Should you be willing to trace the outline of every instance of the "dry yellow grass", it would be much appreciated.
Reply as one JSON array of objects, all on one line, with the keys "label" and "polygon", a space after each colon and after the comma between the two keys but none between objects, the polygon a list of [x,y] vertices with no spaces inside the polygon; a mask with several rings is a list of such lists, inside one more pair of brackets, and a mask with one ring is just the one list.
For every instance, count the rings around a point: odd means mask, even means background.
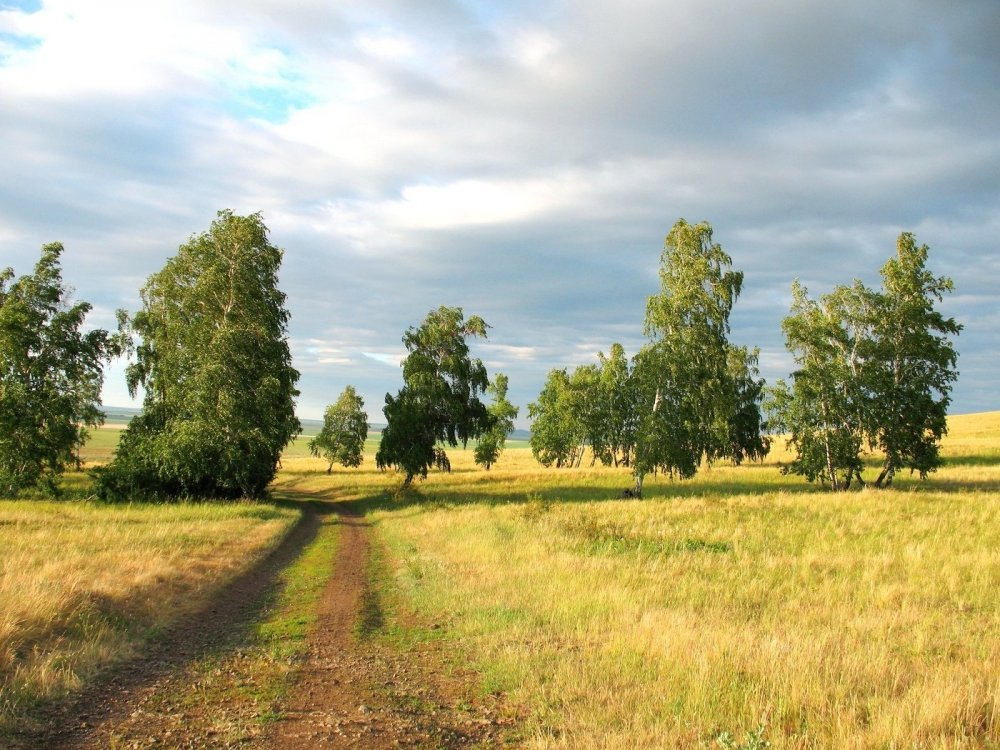
[{"label": "dry yellow grass", "polygon": [[[489,473],[473,466],[471,449],[449,451],[455,471],[433,475],[410,496],[398,494],[399,477],[376,471],[370,454],[359,471],[336,467],[331,475],[298,444],[287,453],[275,489],[283,496],[322,495],[366,501],[402,597],[476,662],[487,690],[502,691],[524,722],[523,745],[535,748],[752,747],[750,732],[759,729],[775,748],[996,748],[1000,742],[1000,413],[953,418],[945,449],[949,464],[926,484],[902,475],[895,490],[832,495],[776,471],[781,446],[764,466],[717,466],[684,483],[652,478],[644,501],[616,499],[630,482],[627,469],[544,470],[525,449],[509,450]],[[296,514],[269,506],[155,506],[103,508],[88,503],[0,502],[0,705],[8,718],[18,701],[72,687],[93,665],[135,646],[133,637],[162,610],[191,604],[278,538]]]},{"label": "dry yellow grass", "polygon": [[99,506],[88,502],[0,501],[0,730],[14,721],[26,704],[75,689],[99,667],[128,656],[149,633],[187,611],[204,604],[213,590],[276,543],[297,517],[297,512],[268,504]]},{"label": "dry yellow grass", "polygon": [[537,469],[526,451],[510,452],[489,475],[474,469],[467,453],[453,453],[454,474],[433,476],[419,487],[421,504],[373,499],[374,519],[397,564],[398,587],[428,619],[446,624],[450,637],[477,659],[489,689],[502,690],[527,717],[525,746],[541,748],[724,747],[751,746],[757,729],[777,748],[979,748],[1000,746],[1000,459],[1000,414],[954,417],[944,451],[950,463],[927,483],[901,476],[894,490],[831,495],[777,472],[772,458],[765,467],[715,467],[688,483],[652,482],[644,502],[613,499],[628,482],[627,472],[599,469],[575,471]]}]

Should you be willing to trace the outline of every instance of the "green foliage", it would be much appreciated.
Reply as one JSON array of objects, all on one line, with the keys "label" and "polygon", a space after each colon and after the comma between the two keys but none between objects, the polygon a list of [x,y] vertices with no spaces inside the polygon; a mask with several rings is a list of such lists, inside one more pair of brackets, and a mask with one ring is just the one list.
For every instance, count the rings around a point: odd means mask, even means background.
[{"label": "green foliage", "polygon": [[493,397],[493,401],[487,408],[491,424],[488,428],[480,437],[475,450],[475,462],[489,470],[492,464],[497,461],[505,446],[506,438],[514,429],[514,422],[520,409],[507,400],[508,386],[509,382],[506,375],[498,373],[486,389]]},{"label": "green foliage", "polygon": [[763,384],[756,370],[756,353],[734,348],[728,341],[730,313],[742,287],[743,273],[731,270],[731,258],[712,238],[712,227],[706,222],[692,226],[682,219],[676,223],[667,236],[660,266],[661,292],[649,298],[644,328],[651,341],[636,358],[636,375],[640,391],[641,414],[638,428],[635,472],[640,493],[643,473],[655,470],[683,478],[692,477],[703,460],[761,458],[767,451],[759,405]]},{"label": "green foliage", "polygon": [[608,357],[599,352],[598,381],[599,417],[590,438],[595,453],[604,464],[630,466],[634,452],[639,422],[639,390],[633,367],[630,363],[621,344],[613,343]]},{"label": "green foliage", "polygon": [[147,495],[220,497],[261,496],[273,477],[281,450],[301,429],[293,410],[298,372],[293,369],[286,334],[289,315],[285,307],[285,296],[276,285],[283,251],[268,242],[268,230],[259,214],[242,217],[222,210],[208,232],[193,236],[140,291],[144,307],[135,317],[132,326],[141,339],[136,361],[128,367],[129,386],[133,393],[142,385],[145,392],[143,413],[131,421],[123,435],[116,458],[98,477],[99,490],[105,498],[122,498]]},{"label": "green foliage", "polygon": [[926,244],[917,248],[913,234],[902,232],[897,243],[897,257],[889,260],[882,268],[883,290],[878,299],[878,313],[872,322],[876,348],[871,376],[871,387],[878,405],[870,410],[867,431],[871,445],[883,451],[885,460],[876,484],[890,483],[896,470],[907,468],[923,477],[940,466],[939,443],[946,430],[946,417],[952,384],[957,378],[957,355],[951,340],[963,327],[952,318],[945,318],[933,305],[954,289],[952,279],[934,276],[925,268],[929,250]]},{"label": "green foliage", "polygon": [[766,725],[762,722],[754,730],[748,731],[743,742],[739,744],[730,732],[724,731],[719,734],[715,739],[716,746],[722,750],[766,750],[771,747],[771,742],[765,738]]},{"label": "green foliage", "polygon": [[362,464],[364,446],[368,428],[367,415],[364,410],[364,401],[349,384],[335,403],[326,408],[323,427],[317,436],[308,443],[311,455],[324,457],[329,463],[327,473],[331,472],[334,463],[339,462],[346,467],[356,467]]},{"label": "green foliage", "polygon": [[529,404],[529,416],[533,419],[531,443],[535,457],[545,466],[570,467],[579,466],[586,446],[591,446],[594,458],[606,465],[630,465],[634,452],[638,415],[637,403],[638,391],[633,371],[621,345],[614,343],[609,357],[599,352],[599,364],[578,366],[570,376],[565,369],[552,369],[537,402]]},{"label": "green foliage", "polygon": [[487,370],[479,358],[471,358],[467,339],[471,337],[485,338],[487,326],[480,316],[472,316],[466,322],[462,309],[443,306],[429,312],[420,328],[409,328],[402,338],[409,353],[403,364],[404,385],[395,398],[388,394],[383,412],[387,421],[376,457],[379,469],[393,467],[406,473],[405,485],[409,485],[415,476],[426,477],[429,468],[450,469],[450,463],[441,443],[453,446],[481,436],[491,425],[490,415],[479,397],[488,387]]},{"label": "green foliage", "polygon": [[99,407],[104,362],[121,354],[127,342],[123,333],[113,335],[100,328],[84,334],[80,330],[91,307],[87,302],[69,303],[70,290],[62,283],[60,257],[64,249],[60,243],[45,244],[32,274],[15,279],[11,267],[0,273],[0,494],[11,496],[29,487],[42,486],[56,494],[55,478],[74,462],[74,453],[87,438],[86,428],[101,425],[104,419]]},{"label": "green foliage", "polygon": [[585,438],[586,430],[582,420],[575,410],[570,379],[565,369],[552,369],[549,374],[537,401],[528,405],[528,417],[533,420],[530,440],[530,444],[534,457],[545,466],[573,466],[578,455],[579,447]]},{"label": "green foliage", "polygon": [[862,482],[862,446],[880,450],[885,458],[875,486],[888,486],[897,470],[906,467],[924,477],[940,465],[939,442],[946,430],[945,420],[952,384],[957,377],[957,355],[949,338],[958,334],[962,327],[933,308],[952,287],[951,279],[934,277],[925,268],[928,246],[917,247],[912,234],[902,233],[897,241],[897,257],[889,260],[881,270],[883,283],[881,291],[870,290],[857,280],[851,287],[839,286],[818,301],[810,300],[804,287],[794,283],[791,313],[782,323],[788,347],[800,367],[793,373],[791,386],[782,382],[769,394],[768,406],[776,430],[788,433],[797,457],[782,470],[831,484],[831,489],[849,489],[854,478]]}]

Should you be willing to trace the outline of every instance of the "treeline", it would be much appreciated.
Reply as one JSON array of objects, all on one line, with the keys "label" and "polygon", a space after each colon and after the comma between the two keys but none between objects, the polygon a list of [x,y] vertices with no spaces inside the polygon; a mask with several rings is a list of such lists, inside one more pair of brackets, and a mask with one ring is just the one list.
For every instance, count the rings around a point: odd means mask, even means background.
[{"label": "treeline", "polygon": [[652,470],[683,478],[693,475],[703,461],[761,459],[767,454],[773,434],[785,434],[795,459],[780,469],[839,490],[863,484],[864,452],[879,451],[883,464],[873,484],[887,487],[898,470],[909,469],[924,477],[940,465],[939,442],[944,433],[952,385],[957,377],[957,355],[952,342],[962,327],[935,307],[953,287],[951,279],[934,276],[926,267],[929,250],[909,233],[900,234],[895,255],[881,268],[882,286],[875,291],[856,281],[813,301],[800,283],[793,282],[791,311],[781,324],[798,369],[768,389],[758,371],[758,351],[729,343],[729,317],[742,289],[743,274],[732,269],[730,257],[713,240],[710,224],[690,225],[681,219],[667,236],[660,266],[661,292],[649,298],[644,325],[650,341],[631,360],[617,342],[593,365],[551,370],[538,400],[527,407],[533,422],[531,448],[541,464],[559,467],[579,466],[588,447],[594,462],[632,467],[636,482],[633,494],[641,495],[643,477]]},{"label": "treeline", "polygon": [[[875,484],[888,485],[897,471],[909,468],[924,476],[941,464],[938,449],[957,369],[952,339],[962,328],[935,308],[953,283],[926,270],[928,248],[901,234],[896,255],[882,268],[883,288],[874,291],[857,282],[813,301],[796,282],[792,310],[782,326],[799,369],[769,390],[758,371],[758,350],[731,344],[729,318],[742,290],[743,275],[712,236],[712,226],[679,220],[668,234],[660,264],[660,291],[648,299],[644,328],[649,342],[630,358],[618,343],[597,364],[551,371],[537,400],[528,406],[533,454],[546,466],[579,466],[588,447],[595,461],[632,469],[637,497],[650,471],[690,478],[703,462],[757,460],[767,455],[772,433],[787,433],[796,458],[783,469],[841,490],[862,482],[862,452],[879,449],[885,460]],[[94,471],[96,494],[110,500],[155,497],[253,497],[262,495],[274,477],[282,450],[302,431],[294,410],[299,374],[292,365],[287,336],[289,314],[276,280],[283,253],[271,243],[260,213],[242,217],[222,210],[207,232],[192,236],[141,289],[142,309],[133,316],[119,310],[117,331],[81,331],[90,304],[71,301],[60,271],[61,244],[45,245],[33,273],[17,278],[9,267],[0,276],[0,493],[9,496],[39,485],[57,493],[56,477],[75,461],[88,429],[101,425],[100,397],[105,363],[128,355],[127,381],[132,396],[143,390],[143,408],[123,432],[113,462]],[[481,360],[472,356],[468,341],[486,337],[488,326],[482,319],[442,305],[404,334],[403,387],[385,398],[386,425],[375,460],[379,468],[400,470],[407,485],[433,468],[450,469],[446,448],[475,441],[475,461],[488,470],[500,457],[519,410],[507,400],[508,380],[501,372],[490,379]],[[349,467],[361,464],[367,423],[363,400],[350,385],[326,411],[322,431],[309,445],[314,454]]]},{"label": "treeline", "polygon": [[660,265],[661,291],[648,299],[644,329],[650,341],[629,361],[621,344],[612,344],[609,357],[601,353],[599,364],[578,367],[571,375],[565,370],[552,370],[537,401],[527,409],[534,420],[531,441],[533,453],[544,465],[578,466],[587,445],[592,449],[594,458],[608,464],[631,466],[636,481],[632,494],[641,498],[645,475],[656,471],[686,479],[694,475],[702,463],[727,458],[737,463],[765,456],[769,448],[761,406],[764,383],[757,368],[758,352],[730,343],[730,313],[742,290],[743,273],[733,269],[730,256],[713,239],[709,223],[692,225],[680,219],[668,233]]}]

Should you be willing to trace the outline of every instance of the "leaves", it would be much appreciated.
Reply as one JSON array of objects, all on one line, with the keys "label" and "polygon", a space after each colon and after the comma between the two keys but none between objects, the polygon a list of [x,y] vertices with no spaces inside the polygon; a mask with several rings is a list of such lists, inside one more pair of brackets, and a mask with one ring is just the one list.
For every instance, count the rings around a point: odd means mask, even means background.
[{"label": "leaves", "polygon": [[143,308],[133,319],[133,330],[142,339],[128,373],[130,389],[145,389],[144,414],[128,427],[117,456],[101,480],[102,492],[110,497],[150,493],[229,497],[260,496],[273,477],[281,450],[301,429],[293,410],[298,372],[293,368],[286,335],[289,316],[276,280],[283,252],[269,242],[267,229],[259,213],[243,217],[222,210],[208,232],[193,236],[161,270],[150,277],[141,292]]},{"label": "leaves", "polygon": [[761,436],[763,426],[759,407],[763,383],[757,375],[756,354],[729,344],[729,315],[742,289],[743,273],[731,270],[731,259],[712,238],[712,228],[707,222],[691,225],[682,219],[675,224],[666,239],[660,267],[661,293],[649,297],[644,328],[652,341],[637,355],[635,369],[639,389],[636,458],[637,490],[641,490],[641,475],[657,469],[682,478],[693,476],[703,460],[761,458],[767,451],[767,443]]},{"label": "leaves", "polygon": [[442,306],[429,312],[420,328],[409,328],[402,338],[409,354],[403,363],[404,385],[395,399],[387,393],[383,411],[388,423],[383,433],[376,459],[379,468],[395,467],[406,472],[406,484],[418,475],[425,477],[430,467],[449,469],[450,464],[440,443],[456,446],[482,435],[491,426],[491,418],[479,397],[488,387],[488,377],[482,361],[470,356],[467,338],[485,338],[488,325],[477,315],[465,320],[462,309]]},{"label": "leaves", "polygon": [[55,494],[54,478],[74,461],[74,453],[87,437],[86,428],[103,424],[103,415],[99,408],[104,364],[126,347],[125,333],[111,334],[101,328],[83,334],[80,330],[91,307],[87,302],[69,303],[70,291],[62,282],[60,259],[64,249],[61,243],[45,244],[33,273],[16,279],[10,267],[0,274],[0,493],[12,495],[31,486],[44,485]]},{"label": "leaves", "polygon": [[475,460],[477,464],[484,466],[488,471],[497,460],[504,449],[506,438],[514,429],[514,421],[517,416],[519,409],[507,400],[507,395],[509,382],[507,376],[498,372],[493,381],[486,390],[493,395],[493,400],[487,409],[491,424],[487,430],[481,436],[475,450]]},{"label": "leaves", "polygon": [[363,460],[363,449],[368,430],[367,415],[364,410],[364,401],[349,384],[334,404],[328,406],[324,415],[324,424],[319,434],[309,442],[310,451],[315,456],[322,456],[329,461],[328,474],[336,461],[347,467],[359,467]]},{"label": "leaves", "polygon": [[957,355],[950,340],[962,327],[936,310],[933,304],[953,289],[951,279],[933,276],[926,268],[928,246],[917,246],[911,233],[902,233],[897,241],[897,255],[882,266],[882,290],[872,291],[856,280],[852,286],[839,286],[818,301],[810,300],[804,287],[794,283],[792,311],[783,323],[788,347],[799,366],[791,386],[782,383],[770,396],[769,407],[777,423],[788,433],[797,457],[785,470],[830,483],[833,489],[849,488],[853,477],[861,480],[863,444],[881,451],[885,459],[875,485],[887,486],[898,469],[909,468],[924,477],[941,464],[937,445],[946,429],[945,421],[952,383],[957,379]]}]

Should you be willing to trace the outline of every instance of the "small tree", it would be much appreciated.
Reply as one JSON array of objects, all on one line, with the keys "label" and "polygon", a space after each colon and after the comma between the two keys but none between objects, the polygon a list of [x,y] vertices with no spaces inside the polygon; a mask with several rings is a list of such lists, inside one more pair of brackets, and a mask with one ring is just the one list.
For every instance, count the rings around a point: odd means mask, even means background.
[{"label": "small tree", "polygon": [[865,409],[864,392],[859,369],[865,336],[864,320],[870,316],[863,311],[870,298],[868,291],[858,284],[851,288],[842,287],[817,302],[809,299],[805,288],[796,281],[792,288],[792,312],[782,323],[787,345],[799,367],[794,373],[791,387],[779,380],[770,391],[767,403],[772,429],[789,435],[789,445],[795,449],[796,456],[790,464],[782,467],[782,472],[801,474],[810,481],[819,480],[836,490],[849,488],[856,477],[860,482],[863,465],[860,455],[863,440],[862,417]]},{"label": "small tree", "polygon": [[916,246],[914,234],[902,232],[897,241],[897,255],[886,263],[881,270],[883,285],[871,326],[875,340],[872,372],[868,378],[874,400],[866,426],[871,446],[883,451],[884,461],[875,485],[890,485],[897,470],[909,468],[923,478],[940,466],[939,442],[947,430],[946,419],[952,385],[958,376],[957,357],[951,338],[960,334],[962,326],[936,309],[935,304],[954,289],[951,278],[933,276],[926,266],[929,249],[927,245]]},{"label": "small tree", "polygon": [[[55,479],[74,459],[74,453],[86,440],[87,428],[102,424],[105,418],[99,407],[104,363],[121,354],[127,343],[124,333],[112,335],[100,328],[83,334],[80,330],[91,307],[87,302],[69,303],[70,290],[62,283],[60,257],[65,249],[59,242],[45,245],[32,274],[15,279],[11,267],[0,272],[0,494],[9,495],[40,484],[56,495]],[[120,332],[124,325],[124,313],[119,314]]]},{"label": "small tree", "polygon": [[545,384],[536,402],[528,404],[528,415],[532,422],[530,444],[534,457],[545,466],[573,466],[586,435],[586,427],[575,409],[570,378],[565,369],[553,369],[549,373]]},{"label": "small tree", "polygon": [[633,368],[629,361],[621,344],[614,343],[607,357],[603,352],[599,354],[600,363],[599,369],[600,396],[603,406],[603,438],[598,440],[591,439],[599,458],[605,463],[630,467],[635,448],[639,418],[639,391]]},{"label": "small tree", "polygon": [[477,315],[465,320],[462,309],[443,306],[429,312],[420,328],[410,328],[402,339],[409,353],[403,363],[404,385],[395,398],[388,393],[383,411],[387,421],[376,457],[379,469],[393,467],[405,473],[404,485],[408,486],[416,475],[426,477],[429,467],[450,470],[450,462],[441,444],[454,446],[479,437],[490,427],[491,421],[486,408],[479,398],[489,384],[486,369],[480,359],[471,357],[467,338],[486,338],[487,324]]},{"label": "small tree", "polygon": [[492,424],[480,438],[475,450],[475,462],[488,470],[496,462],[504,449],[506,439],[514,429],[514,421],[518,415],[519,409],[507,400],[508,384],[507,376],[498,372],[492,383],[488,386],[487,390],[493,397],[493,401],[487,408]]},{"label": "small tree", "polygon": [[281,451],[301,429],[293,410],[299,373],[293,368],[286,334],[289,314],[276,282],[283,252],[269,242],[267,228],[259,214],[242,217],[222,210],[208,232],[193,236],[141,289],[143,308],[133,319],[134,330],[141,338],[135,362],[128,369],[129,388],[134,394],[140,386],[145,390],[143,412],[124,430],[115,459],[98,477],[101,495],[110,498],[152,495],[232,498],[261,496],[273,478]]},{"label": "small tree", "polygon": [[312,455],[325,458],[329,462],[327,473],[331,473],[334,462],[338,462],[347,467],[356,467],[362,464],[364,445],[368,430],[367,415],[364,410],[364,401],[349,384],[335,403],[326,408],[324,416],[324,424],[318,435],[308,443]]}]

